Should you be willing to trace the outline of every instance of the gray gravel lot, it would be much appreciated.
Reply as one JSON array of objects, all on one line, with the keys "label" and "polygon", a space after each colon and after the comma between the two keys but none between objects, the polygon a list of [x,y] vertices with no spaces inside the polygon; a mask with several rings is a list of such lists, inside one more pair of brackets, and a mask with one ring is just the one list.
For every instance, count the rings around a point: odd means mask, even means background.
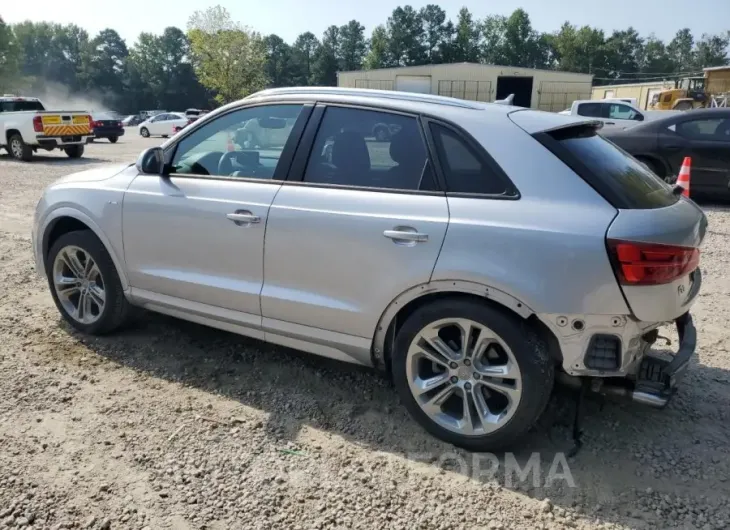
[{"label": "gray gravel lot", "polygon": [[[133,129],[115,145],[100,141],[87,147],[84,159],[73,161],[61,153],[40,154],[32,163],[18,163],[0,154],[0,514],[0,528],[180,529],[469,528],[490,529],[581,528],[730,528],[730,349],[728,322],[730,314],[730,208],[709,205],[710,231],[703,250],[704,290],[694,312],[699,334],[699,354],[674,401],[664,412],[591,402],[587,408],[584,449],[573,459],[560,460],[569,447],[573,401],[557,394],[537,430],[512,454],[473,456],[430,438],[406,415],[388,381],[370,372],[165,317],[145,313],[129,331],[102,339],[79,336],[62,323],[43,280],[35,275],[29,242],[33,210],[43,188],[59,176],[107,163],[134,160],[143,148],[160,143],[159,139],[141,140]],[[522,480],[513,471],[515,461],[523,467],[539,462],[539,471]]]}]

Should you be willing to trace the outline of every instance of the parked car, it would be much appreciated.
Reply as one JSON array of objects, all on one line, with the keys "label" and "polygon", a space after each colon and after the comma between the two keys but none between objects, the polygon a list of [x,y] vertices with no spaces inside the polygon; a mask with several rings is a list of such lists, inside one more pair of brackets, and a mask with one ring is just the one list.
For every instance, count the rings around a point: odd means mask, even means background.
[{"label": "parked car", "polygon": [[136,115],[129,115],[122,119],[122,123],[124,127],[133,126],[137,125],[143,122],[146,118],[142,117],[142,116],[138,114]]},{"label": "parked car", "polygon": [[189,116],[191,117],[187,117],[187,122],[181,125],[176,125],[172,128],[175,134],[186,127],[198,120],[200,116]]},{"label": "parked car", "polygon": [[603,135],[645,164],[658,176],[671,182],[675,181],[684,158],[688,156],[692,157],[691,180],[691,194],[726,199],[730,198],[730,108],[710,108],[675,113],[659,120],[649,122],[625,131],[606,131]]},{"label": "parked car", "polygon": [[177,113],[162,113],[154,116],[142,122],[138,127],[140,135],[144,137],[157,136],[167,137],[175,134],[175,127],[188,124],[188,120],[183,114]]},{"label": "parked car", "polygon": [[122,121],[117,119],[112,116],[105,113],[96,113],[92,115],[92,129],[94,136],[87,141],[92,141],[97,138],[103,138],[107,139],[112,143],[116,143],[121,135],[122,137],[125,133]]},{"label": "parked car", "polygon": [[[546,406],[556,378],[656,406],[665,406],[695,351],[696,332],[689,312],[700,291],[699,251],[708,221],[700,208],[597,133],[595,121],[520,108],[409,93],[314,87],[265,90],[214,111],[160,146],[145,150],[135,165],[97,168],[68,177],[46,189],[35,211],[33,242],[37,270],[47,277],[52,297],[64,318],[76,329],[94,335],[120,329],[133,305],[320,355],[387,371],[412,416],[435,437],[472,450],[490,450],[513,443],[532,427]],[[649,349],[665,322],[676,322],[681,346],[671,363],[651,354]],[[385,123],[399,131],[386,143],[364,136],[359,123]],[[229,151],[231,134],[240,130],[257,133],[255,144],[249,137]]]},{"label": "parked car", "polygon": [[596,119],[602,122],[605,129],[624,129],[633,127],[644,121],[649,121],[662,118],[666,116],[666,112],[654,111],[643,111],[628,103],[621,102],[610,100],[578,100],[573,103],[571,107],[559,113],[563,115],[570,115]]},{"label": "parked car", "polygon": [[49,151],[56,149],[62,150],[71,158],[79,158],[83,155],[86,139],[92,135],[90,115],[86,112],[68,111],[58,110],[54,111],[46,110],[42,102],[37,98],[6,95],[0,98],[0,148],[4,147],[14,159],[28,162],[39,149]]}]

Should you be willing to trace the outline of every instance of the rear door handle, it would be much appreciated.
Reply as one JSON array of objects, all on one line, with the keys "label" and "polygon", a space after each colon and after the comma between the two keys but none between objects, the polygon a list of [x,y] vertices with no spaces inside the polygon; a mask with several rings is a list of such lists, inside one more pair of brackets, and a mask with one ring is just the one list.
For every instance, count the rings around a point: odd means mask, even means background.
[{"label": "rear door handle", "polygon": [[261,219],[248,210],[238,210],[233,213],[226,214],[227,219],[231,220],[238,226],[244,226],[259,223]]},{"label": "rear door handle", "polygon": [[421,242],[428,242],[428,234],[418,232],[414,229],[409,227],[397,227],[391,230],[384,230],[383,235],[387,238],[392,239],[395,243],[406,244],[413,244]]}]

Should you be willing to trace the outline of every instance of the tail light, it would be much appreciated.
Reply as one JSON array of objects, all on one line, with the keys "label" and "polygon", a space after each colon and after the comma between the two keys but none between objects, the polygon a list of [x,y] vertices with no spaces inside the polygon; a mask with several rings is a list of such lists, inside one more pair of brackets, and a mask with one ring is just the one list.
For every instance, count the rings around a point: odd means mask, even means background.
[{"label": "tail light", "polygon": [[101,122],[97,121],[91,121],[91,127],[94,128],[101,127]]},{"label": "tail light", "polygon": [[613,257],[617,275],[621,284],[628,285],[658,285],[670,283],[684,276],[697,268],[700,260],[700,251],[696,248],[632,242],[609,240],[608,245]]},{"label": "tail light", "polygon": [[123,126],[122,122],[117,122],[117,127],[122,128],[120,127],[124,127]]},{"label": "tail light", "polygon": [[32,121],[33,125],[34,132],[43,132],[43,128],[42,117],[40,116],[35,116]]}]

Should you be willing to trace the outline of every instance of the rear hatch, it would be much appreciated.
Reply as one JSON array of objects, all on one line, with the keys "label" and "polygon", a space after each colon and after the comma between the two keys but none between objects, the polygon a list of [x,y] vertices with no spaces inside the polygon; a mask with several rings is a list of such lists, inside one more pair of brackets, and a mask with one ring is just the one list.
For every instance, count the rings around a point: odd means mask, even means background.
[{"label": "rear hatch", "polygon": [[630,309],[638,320],[653,322],[670,321],[687,312],[698,295],[701,282],[701,274],[699,268],[700,250],[707,228],[707,218],[701,209],[692,201],[683,197],[639,162],[615,145],[598,134],[595,124],[572,124],[535,134],[537,139],[570,167],[617,209],[617,214],[607,231],[606,238],[607,251],[617,278]]}]

